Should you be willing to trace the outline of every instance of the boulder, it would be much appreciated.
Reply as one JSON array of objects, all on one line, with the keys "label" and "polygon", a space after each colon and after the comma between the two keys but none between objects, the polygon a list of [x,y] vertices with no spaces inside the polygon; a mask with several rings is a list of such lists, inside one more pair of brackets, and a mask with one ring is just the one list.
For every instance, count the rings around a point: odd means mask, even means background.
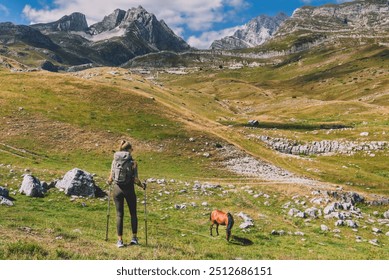
[{"label": "boulder", "polygon": [[364,201],[364,197],[361,195],[357,193],[353,192],[348,192],[346,195],[345,199],[343,199],[347,202],[351,202],[353,206],[354,205],[357,203],[363,203]]},{"label": "boulder", "polygon": [[333,202],[335,203],[332,203],[326,206],[323,211],[325,215],[331,214],[333,212],[337,212],[335,211],[339,208],[339,204],[337,202]]},{"label": "boulder", "polygon": [[157,184],[162,185],[168,184],[167,183],[165,179],[158,179],[156,180]]},{"label": "boulder", "polygon": [[239,228],[244,229],[246,229],[254,226],[254,224],[250,221],[245,221],[244,223],[240,224]]},{"label": "boulder", "polygon": [[12,205],[14,205],[12,201],[5,197],[1,196],[0,197],[0,205],[14,206]]},{"label": "boulder", "polygon": [[303,212],[299,211],[295,216],[296,217],[305,219],[307,216],[305,212]]},{"label": "boulder", "polygon": [[309,217],[316,218],[321,215],[321,211],[318,209],[314,207],[310,208],[309,208],[305,210],[305,214],[309,216]]},{"label": "boulder", "polygon": [[27,174],[25,174],[23,179],[22,184],[19,190],[20,194],[25,194],[26,196],[37,197],[43,197],[46,192],[46,189],[42,187],[41,183],[38,179],[31,175]]},{"label": "boulder", "polygon": [[295,208],[291,208],[288,213],[288,215],[293,217],[294,216],[301,211],[299,211],[299,210]]},{"label": "boulder", "polygon": [[382,230],[374,227],[373,226],[372,231],[377,234],[382,233]]},{"label": "boulder", "polygon": [[352,220],[346,220],[345,222],[347,226],[353,228],[357,228],[358,227],[357,223]]},{"label": "boulder", "polygon": [[325,232],[329,231],[329,227],[323,224],[321,226],[321,231]]},{"label": "boulder", "polygon": [[5,197],[9,197],[9,193],[8,189],[5,188],[0,186],[0,196]]},{"label": "boulder", "polygon": [[186,204],[175,204],[174,208],[178,210],[185,209],[186,209]]},{"label": "boulder", "polygon": [[59,180],[56,184],[56,188],[64,190],[65,194],[86,197],[96,197],[96,191],[97,187],[95,183],[91,174],[85,171],[81,170],[77,168],[75,168],[66,173],[62,180]]},{"label": "boulder", "polygon": [[389,219],[389,210],[387,211],[383,214],[383,215],[385,219]]},{"label": "boulder", "polygon": [[242,218],[245,221],[239,226],[241,229],[245,229],[251,227],[255,226],[254,225],[253,223],[253,219],[246,214],[242,212],[241,211],[238,215],[238,217]]},{"label": "boulder", "polygon": [[248,123],[248,125],[254,127],[258,127],[259,125],[259,121],[257,120],[249,120]]},{"label": "boulder", "polygon": [[291,208],[288,213],[289,216],[301,218],[305,218],[307,217],[306,213],[299,210],[295,208]]},{"label": "boulder", "polygon": [[272,230],[271,233],[271,235],[281,236],[286,234],[284,230],[277,230],[279,231],[275,230]]},{"label": "boulder", "polygon": [[379,241],[376,239],[371,239],[373,240],[369,240],[369,242],[370,244],[375,246],[379,246]]},{"label": "boulder", "polygon": [[245,222],[253,222],[253,219],[246,214],[242,212],[241,211],[238,215],[238,217],[242,218]]}]

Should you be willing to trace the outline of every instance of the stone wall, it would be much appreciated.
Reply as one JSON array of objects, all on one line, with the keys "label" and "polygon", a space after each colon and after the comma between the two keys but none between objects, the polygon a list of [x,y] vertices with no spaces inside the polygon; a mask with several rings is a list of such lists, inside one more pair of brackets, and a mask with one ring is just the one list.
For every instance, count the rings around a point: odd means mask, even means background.
[{"label": "stone wall", "polygon": [[[301,155],[330,154],[328,153],[349,154],[353,154],[356,152],[363,151],[371,153],[371,152],[383,150],[389,148],[389,143],[386,141],[366,141],[362,142],[350,141],[332,141],[326,140],[309,142],[304,144],[296,141],[283,138],[274,138],[267,136],[253,136],[258,139],[259,139],[268,145],[272,149],[286,154]],[[374,153],[369,155],[374,156]]]}]

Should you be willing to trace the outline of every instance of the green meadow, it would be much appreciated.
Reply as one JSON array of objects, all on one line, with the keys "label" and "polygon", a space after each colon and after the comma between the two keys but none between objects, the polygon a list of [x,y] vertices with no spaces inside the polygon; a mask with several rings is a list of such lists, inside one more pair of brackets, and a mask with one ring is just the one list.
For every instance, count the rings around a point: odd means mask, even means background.
[{"label": "green meadow", "polygon": [[[320,48],[286,57],[284,63],[253,68],[231,69],[206,66],[181,76],[161,72],[153,81],[121,68],[95,68],[74,74],[40,72],[14,73],[0,67],[0,185],[8,188],[15,206],[1,205],[0,240],[0,259],[239,259],[298,259],[385,259],[389,257],[387,226],[378,223],[389,206],[357,205],[364,213],[357,230],[345,227],[334,233],[334,220],[293,218],[283,206],[286,202],[305,201],[309,207],[314,188],[305,185],[266,181],[233,173],[224,167],[220,147],[233,145],[245,153],[295,173],[347,191],[355,191],[365,196],[368,201],[389,194],[388,148],[370,155],[363,151],[350,154],[291,156],[274,151],[252,136],[268,136],[306,143],[320,140],[365,142],[372,141],[388,141],[389,129],[388,115],[389,111],[389,52],[386,46],[368,45],[354,48]],[[116,248],[114,207],[111,202],[109,240],[105,242],[107,198],[71,198],[53,187],[43,198],[30,198],[18,193],[23,174],[29,172],[42,181],[51,182],[76,167],[93,173],[97,186],[108,192],[107,180],[113,153],[122,138],[133,142],[135,157],[139,164],[140,179],[165,179],[166,184],[150,183],[147,190],[148,247],[144,235],[144,191],[137,189],[140,246],[128,246],[120,250]],[[231,242],[226,242],[224,227],[220,226],[220,236],[211,237],[209,233],[209,215],[213,208],[233,212],[235,220]],[[238,216],[242,211],[254,219],[254,227],[245,230],[238,228],[242,221]],[[212,183],[221,187],[204,191],[192,189],[196,181]],[[125,225],[125,243],[130,241],[129,218]],[[247,121],[259,120],[258,128],[247,127]],[[272,230],[283,230],[286,235],[271,235]],[[378,235],[372,232],[372,227],[381,227],[382,233]],[[321,224],[327,225],[331,231],[321,231]],[[377,246],[368,242],[373,239],[379,240]],[[184,209],[177,209],[176,205],[185,205]]]}]

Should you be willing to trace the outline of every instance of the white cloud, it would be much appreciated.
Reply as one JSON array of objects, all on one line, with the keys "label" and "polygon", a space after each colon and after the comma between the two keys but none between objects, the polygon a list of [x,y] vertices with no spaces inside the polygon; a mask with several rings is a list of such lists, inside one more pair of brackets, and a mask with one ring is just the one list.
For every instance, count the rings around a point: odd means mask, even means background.
[{"label": "white cloud", "polygon": [[213,31],[203,32],[200,36],[196,37],[197,36],[190,36],[187,43],[193,47],[200,49],[208,49],[212,43],[214,41],[220,39],[224,37],[233,35],[237,29],[239,29],[243,27],[244,26],[238,26],[230,28],[229,28],[218,31]]},{"label": "white cloud", "polygon": [[2,13],[6,15],[7,16],[10,14],[9,9],[7,7],[2,4],[0,4],[0,13]]},{"label": "white cloud", "polygon": [[87,16],[88,24],[92,24],[96,22],[101,21],[104,16],[109,14],[118,8],[125,10],[141,5],[150,12],[155,14],[158,19],[164,19],[167,24],[175,30],[179,30],[183,28],[187,28],[193,31],[200,30],[209,30],[216,23],[226,20],[227,13],[225,13],[225,8],[234,9],[238,9],[245,5],[246,0],[192,0],[188,1],[174,0],[160,1],[162,0],[112,0],[108,1],[104,0],[54,0],[51,9],[47,7],[39,9],[26,5],[23,11],[24,16],[33,23],[54,21],[65,15],[68,15],[74,12],[79,12],[83,13]]}]

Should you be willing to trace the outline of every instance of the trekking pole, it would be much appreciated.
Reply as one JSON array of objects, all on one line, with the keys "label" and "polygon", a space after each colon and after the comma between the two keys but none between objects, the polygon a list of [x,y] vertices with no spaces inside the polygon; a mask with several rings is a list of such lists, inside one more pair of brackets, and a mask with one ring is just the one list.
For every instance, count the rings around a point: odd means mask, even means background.
[{"label": "trekking pole", "polygon": [[108,200],[107,218],[106,229],[106,234],[105,241],[108,241],[108,234],[109,226],[110,210],[110,198],[111,190],[111,186],[112,185],[108,184],[109,185]]},{"label": "trekking pole", "polygon": [[145,208],[144,206],[145,223],[145,236],[146,246],[148,246],[148,240],[147,236],[148,238],[147,231],[147,194],[146,187],[147,189],[146,180],[144,183],[144,204]]}]

